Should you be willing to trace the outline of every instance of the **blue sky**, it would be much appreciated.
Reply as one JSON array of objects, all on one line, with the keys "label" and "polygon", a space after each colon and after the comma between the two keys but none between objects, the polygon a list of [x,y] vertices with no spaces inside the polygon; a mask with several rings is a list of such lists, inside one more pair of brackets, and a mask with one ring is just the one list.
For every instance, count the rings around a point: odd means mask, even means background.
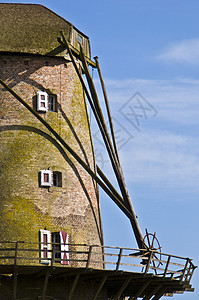
[{"label": "blue sky", "polygon": [[[184,0],[134,0],[68,1],[2,1],[0,2],[38,3],[43,4],[69,21],[90,37],[92,56],[98,56],[109,97],[112,113],[115,119],[116,129],[120,130],[118,138],[120,147],[120,154],[127,185],[143,234],[146,228],[151,232],[156,232],[161,244],[163,252],[193,258],[194,264],[199,265],[199,199],[199,141],[198,137],[199,127],[199,29],[199,2],[195,0],[188,1]],[[111,201],[102,192],[101,197],[105,241],[105,245],[136,247],[136,243],[128,220]],[[95,144],[98,162],[106,173],[112,178],[111,172],[93,120],[91,116]],[[199,273],[196,269],[192,282],[196,289],[194,293],[186,293],[182,295],[175,295],[172,299],[199,300]],[[138,102],[145,106],[146,110],[143,115],[137,106]],[[132,109],[142,116],[136,118],[132,114]],[[97,74],[94,70],[93,77],[98,87]],[[102,156],[105,162],[101,161]]]}]

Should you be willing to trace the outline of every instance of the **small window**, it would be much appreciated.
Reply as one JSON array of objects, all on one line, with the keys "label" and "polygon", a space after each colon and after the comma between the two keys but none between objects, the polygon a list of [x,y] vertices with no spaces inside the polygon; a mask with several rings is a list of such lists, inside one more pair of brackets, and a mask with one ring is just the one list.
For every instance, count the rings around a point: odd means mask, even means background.
[{"label": "small window", "polygon": [[37,94],[37,110],[40,111],[46,112],[48,109],[48,94],[45,92],[39,91]]},{"label": "small window", "polygon": [[40,186],[47,187],[53,186],[52,185],[52,172],[49,170],[41,170],[40,175]]},{"label": "small window", "polygon": [[60,233],[58,232],[54,232],[53,234],[52,232],[52,236],[54,251],[54,257],[53,257],[55,260],[55,262],[61,262],[61,248]]},{"label": "small window", "polygon": [[83,44],[83,37],[82,36],[78,34],[77,37],[77,41],[81,44]]},{"label": "small window", "polygon": [[49,111],[54,112],[58,111],[57,110],[57,107],[56,102],[57,104],[57,99],[56,95],[52,95],[50,94],[48,98],[49,100],[49,104],[48,102],[49,106]]},{"label": "small window", "polygon": [[62,187],[62,173],[57,171],[56,171],[54,172],[53,173],[53,186],[58,187]]},{"label": "small window", "polygon": [[51,235],[50,231],[46,230],[40,230],[40,259],[41,257],[40,263],[47,264],[51,263],[50,262],[51,256]]}]

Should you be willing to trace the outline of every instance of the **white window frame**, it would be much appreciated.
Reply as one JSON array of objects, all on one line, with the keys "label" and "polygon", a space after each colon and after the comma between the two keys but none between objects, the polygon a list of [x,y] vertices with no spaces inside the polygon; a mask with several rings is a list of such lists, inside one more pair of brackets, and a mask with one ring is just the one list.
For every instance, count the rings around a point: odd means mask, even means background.
[{"label": "white window frame", "polygon": [[[40,173],[40,186],[43,187],[48,187],[52,186],[52,171],[50,170],[41,170]],[[45,179],[45,177],[46,173],[48,176],[48,181],[43,180]]]},{"label": "white window frame", "polygon": [[[48,111],[48,94],[46,92],[40,91],[38,92],[37,93],[37,111],[41,111],[46,112]],[[44,97],[44,99],[41,98]],[[43,105],[44,103],[44,107]]]},{"label": "white window frame", "polygon": [[[40,263],[45,264],[49,264],[51,260],[52,256],[51,245],[51,232],[47,230],[40,230],[40,259],[41,257]],[[47,244],[44,240],[44,235],[48,236],[47,237]]]}]

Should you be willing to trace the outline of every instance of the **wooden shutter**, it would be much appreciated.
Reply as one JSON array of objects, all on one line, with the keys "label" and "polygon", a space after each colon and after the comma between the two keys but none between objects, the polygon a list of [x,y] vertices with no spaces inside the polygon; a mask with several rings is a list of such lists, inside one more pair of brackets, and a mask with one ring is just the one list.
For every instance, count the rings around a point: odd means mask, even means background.
[{"label": "wooden shutter", "polygon": [[68,244],[69,236],[66,232],[62,231],[60,231],[60,235],[61,249],[61,264],[65,265],[69,265],[69,248]]},{"label": "wooden shutter", "polygon": [[46,112],[48,109],[48,94],[45,92],[39,91],[37,94],[37,110],[40,111]]},{"label": "wooden shutter", "polygon": [[40,230],[40,256],[41,258],[40,262],[44,264],[48,264],[50,263],[51,255],[51,235],[50,231],[46,230]]},{"label": "wooden shutter", "polygon": [[40,176],[41,178],[40,185],[43,186],[49,187],[52,186],[52,172],[49,170],[41,170],[40,175],[42,176]]}]

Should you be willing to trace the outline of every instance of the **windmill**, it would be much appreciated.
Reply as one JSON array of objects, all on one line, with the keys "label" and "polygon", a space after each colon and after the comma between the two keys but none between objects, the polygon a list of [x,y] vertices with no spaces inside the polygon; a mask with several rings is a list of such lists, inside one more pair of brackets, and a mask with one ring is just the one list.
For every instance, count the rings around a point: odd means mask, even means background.
[{"label": "windmill", "polygon": [[[0,250],[7,256],[0,257],[0,274],[9,274],[10,281],[6,278],[5,282],[12,282],[13,294],[13,300],[20,299],[17,293],[21,292],[20,288],[28,273],[30,280],[30,290],[35,288],[35,299],[57,299],[56,290],[51,287],[57,285],[63,291],[59,299],[83,299],[88,300],[122,299],[126,298],[134,300],[141,296],[144,300],[159,300],[163,295],[178,292],[193,291],[190,283],[195,267],[190,258],[183,258],[161,253],[161,248],[155,234],[147,233],[143,237],[125,182],[117,146],[110,109],[105,87],[97,57],[92,61],[88,54],[88,37],[87,41],[87,49],[83,43],[83,35],[68,22],[69,30],[66,30],[66,21],[49,11],[36,5],[37,24],[42,20],[48,21],[54,17],[58,27],[62,25],[65,31],[55,32],[51,41],[53,49],[47,52],[46,48],[38,55],[39,47],[36,43],[44,41],[35,39],[36,50],[27,49],[19,33],[19,44],[23,46],[12,53],[13,47],[1,50],[4,54],[5,50],[11,55],[17,55],[21,60],[27,51],[32,59],[51,58],[56,60],[52,63],[57,64],[57,56],[62,52],[61,61],[64,70],[69,62],[74,69],[92,110],[100,131],[120,190],[120,194],[101,169],[97,165],[96,171],[91,168],[89,163],[79,155],[78,151],[70,145],[70,141],[62,135],[47,119],[43,110],[46,92],[41,91],[37,94],[44,97],[41,107],[42,112],[34,108],[29,98],[25,101],[11,85],[0,79],[0,83],[3,88],[2,95],[4,91],[9,92],[6,101],[14,101],[24,109],[23,113],[27,112],[32,118],[32,122],[37,121],[38,128],[28,127],[29,123],[13,125],[5,125],[3,130],[8,130],[18,129],[47,137],[46,143],[50,140],[62,156],[62,163],[65,158],[65,163],[73,163],[72,158],[69,162],[67,152],[72,157],[76,164],[74,169],[77,170],[77,164],[99,185],[129,219],[138,245],[138,249],[130,249],[104,246],[102,242],[86,244],[68,244],[68,237],[64,230],[60,231],[62,235],[61,248],[55,238],[52,242],[45,233],[41,242],[27,243],[22,240],[10,241],[7,247],[2,247],[6,242],[1,242]],[[97,69],[102,87],[108,116],[111,135],[109,134],[95,87],[89,71],[89,65]],[[44,189],[40,190],[39,185],[39,195],[45,195],[44,200],[47,194],[54,194],[50,186],[48,191]],[[19,83],[23,85],[23,79],[28,69],[19,72]],[[37,214],[36,227],[41,225],[40,210]],[[54,230],[66,225],[48,224]],[[45,173],[47,182],[52,173],[49,168]],[[10,206],[6,205],[6,214],[10,214]],[[88,85],[88,89],[82,76],[84,72]],[[41,134],[40,125],[48,131]],[[36,89],[41,88],[41,83],[36,82]],[[67,119],[62,109],[61,114],[66,122]],[[35,229],[33,236],[37,238],[38,233]],[[33,296],[29,290],[28,294],[29,300]],[[86,291],[91,291],[93,295],[86,295]],[[29,91],[30,84],[28,77],[28,87],[24,87]],[[9,35],[14,35],[9,26]],[[35,22],[36,18],[32,18],[30,23]],[[108,268],[108,264],[114,267],[112,269]],[[18,195],[17,187],[14,192]],[[79,223],[79,230],[83,225]],[[30,34],[34,33],[31,27]],[[32,86],[35,90],[35,81]],[[7,144],[7,135],[4,143]],[[27,9],[29,16],[31,10]],[[24,291],[23,298],[27,296]],[[50,67],[45,63],[45,68]],[[23,115],[18,114],[23,120]],[[47,37],[51,33],[47,31]],[[59,189],[59,183],[55,183]],[[82,183],[83,188],[85,193],[85,187]],[[46,228],[41,230],[47,232]],[[57,232],[53,232],[58,237]]]}]

